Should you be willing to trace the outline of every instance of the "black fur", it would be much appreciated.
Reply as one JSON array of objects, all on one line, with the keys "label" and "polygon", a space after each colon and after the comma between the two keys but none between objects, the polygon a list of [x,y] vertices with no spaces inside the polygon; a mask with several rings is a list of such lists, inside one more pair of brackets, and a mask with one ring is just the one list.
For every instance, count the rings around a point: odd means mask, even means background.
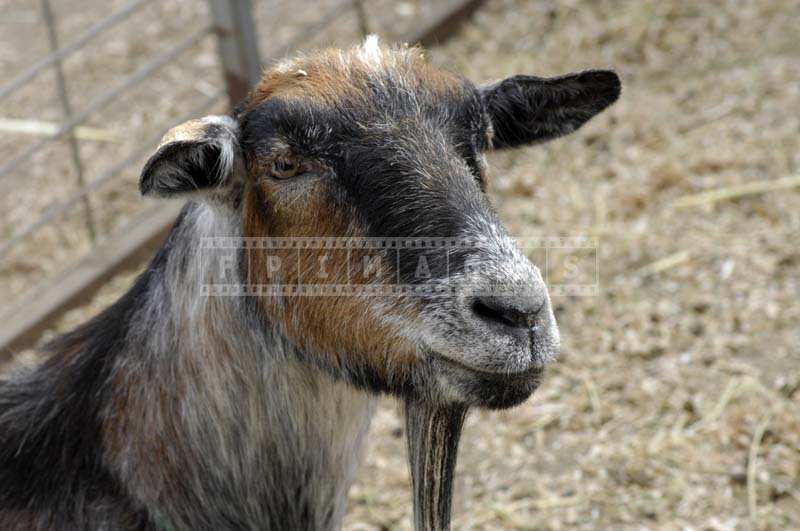
[{"label": "black fur", "polygon": [[[372,87],[370,106],[361,101],[342,101],[335,108],[302,101],[268,100],[242,116],[242,144],[251,170],[262,166],[276,140],[281,139],[303,156],[318,160],[333,170],[328,184],[331,203],[344,211],[355,209],[369,236],[383,238],[457,237],[464,231],[465,211],[479,216],[494,217],[490,204],[483,194],[477,157],[487,147],[486,136],[488,126],[479,91],[466,79],[461,89],[445,96],[421,91],[412,100],[408,90],[386,81]],[[417,257],[425,250],[410,248],[404,250],[400,270],[400,281],[409,285],[421,280],[416,278]],[[430,255],[430,270],[434,278],[444,277],[448,272],[444,253]],[[450,253],[450,267],[460,268],[464,253]],[[393,124],[388,129],[378,124]]]},{"label": "black fur", "polygon": [[168,197],[188,192],[211,188],[218,185],[222,176],[217,169],[220,163],[220,147],[212,142],[204,141],[175,141],[162,146],[147,162],[142,171],[140,182],[140,191],[142,195],[153,195],[163,197]]},{"label": "black fur", "polygon": [[[108,521],[128,529],[146,529],[150,525],[147,514],[132,506],[127,500],[120,485],[113,479],[105,467],[101,441],[101,405],[105,403],[109,392],[108,382],[114,353],[121,350],[131,315],[138,310],[150,278],[158,268],[161,259],[158,255],[150,269],[139,278],[133,288],[112,306],[84,325],[52,342],[43,349],[48,361],[28,377],[0,384],[0,508],[0,529],[84,529],[100,527]],[[28,515],[36,514],[36,520],[28,520]]]},{"label": "black fur", "polygon": [[[172,235],[129,291],[110,307],[80,327],[57,338],[43,347],[44,364],[28,375],[10,381],[0,381],[0,530],[56,529],[85,529],[104,528],[140,530],[156,529],[151,516],[128,500],[123,488],[108,471],[102,448],[101,429],[103,420],[100,409],[110,398],[111,389],[110,378],[115,353],[123,350],[131,319],[141,308],[152,280],[161,274],[171,246]],[[175,225],[180,226],[185,210]]]},{"label": "black fur", "polygon": [[484,98],[494,129],[493,147],[499,149],[546,141],[571,133],[617,100],[621,91],[621,84],[618,75],[611,71],[592,70],[560,77],[548,78],[520,75],[508,78],[483,90]]}]

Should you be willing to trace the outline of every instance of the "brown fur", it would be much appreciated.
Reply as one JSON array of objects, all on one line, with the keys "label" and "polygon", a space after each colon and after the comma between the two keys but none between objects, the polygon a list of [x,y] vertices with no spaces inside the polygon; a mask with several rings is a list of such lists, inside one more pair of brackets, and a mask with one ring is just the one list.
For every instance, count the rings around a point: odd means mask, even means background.
[{"label": "brown fur", "polygon": [[[262,296],[260,303],[268,316],[282,326],[288,338],[303,351],[324,353],[328,363],[335,367],[351,366],[348,356],[359,356],[367,352],[375,354],[368,362],[372,369],[385,376],[390,367],[404,375],[417,360],[414,347],[399,337],[396,329],[380,321],[374,310],[374,297],[334,296],[313,297],[298,295],[285,297]],[[319,237],[332,236],[356,238],[363,237],[364,233],[346,214],[333,208],[321,183],[303,195],[304,207],[290,210],[274,208],[276,204],[284,204],[293,198],[282,197],[279,202],[276,195],[289,193],[286,188],[263,179],[260,185],[250,186],[246,192],[244,233],[246,237]],[[268,250],[271,254],[280,256],[285,267],[281,281],[285,285],[356,284],[365,280],[354,274],[348,276],[348,252],[345,248],[332,251],[321,250],[303,250],[298,264],[298,250]],[[249,271],[253,279],[268,279],[267,250],[251,249],[249,253]],[[319,260],[324,253],[329,256],[324,266],[329,276],[324,279],[318,278]],[[350,264],[361,264],[363,253],[350,251]],[[380,282],[391,282],[387,277]]]},{"label": "brown fur", "polygon": [[204,137],[207,126],[201,119],[193,119],[170,129],[163,137],[159,144],[159,148],[174,141],[193,140]]},{"label": "brown fur", "polygon": [[363,88],[370,78],[373,72],[387,61],[391,61],[391,70],[394,76],[402,77],[410,83],[411,88],[423,87],[427,90],[445,92],[457,89],[463,83],[457,75],[435,68],[427,62],[421,49],[410,46],[402,53],[390,54],[383,49],[379,51],[379,66],[359,58],[357,50],[342,51],[334,49],[324,50],[312,55],[301,56],[290,62],[282,64],[266,72],[258,85],[251,94],[250,105],[254,107],[270,97],[298,98],[309,99],[333,106],[347,97],[364,98]]}]

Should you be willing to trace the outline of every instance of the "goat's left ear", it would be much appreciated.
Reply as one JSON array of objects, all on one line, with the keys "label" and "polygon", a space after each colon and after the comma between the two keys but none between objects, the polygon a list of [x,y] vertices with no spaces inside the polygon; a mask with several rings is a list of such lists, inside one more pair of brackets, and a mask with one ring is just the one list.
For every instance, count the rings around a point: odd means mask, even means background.
[{"label": "goat's left ear", "polygon": [[546,141],[571,133],[617,100],[621,90],[621,84],[616,72],[602,70],[592,70],[554,78],[545,78],[521,75],[511,77],[482,89],[483,96],[494,130],[493,146],[499,149]]},{"label": "goat's left ear", "polygon": [[169,197],[194,192],[203,192],[223,187],[231,181],[239,151],[237,122],[229,116],[208,116],[203,118],[189,121],[173,128],[164,136],[156,152],[147,162],[142,171],[139,185],[141,194],[147,196]]}]

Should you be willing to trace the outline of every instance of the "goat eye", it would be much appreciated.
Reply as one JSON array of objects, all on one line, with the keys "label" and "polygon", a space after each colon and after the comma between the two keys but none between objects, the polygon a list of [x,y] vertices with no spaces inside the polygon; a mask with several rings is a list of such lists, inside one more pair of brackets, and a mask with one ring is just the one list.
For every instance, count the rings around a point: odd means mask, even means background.
[{"label": "goat eye", "polygon": [[271,167],[271,172],[274,177],[278,179],[287,179],[295,176],[301,172],[301,165],[299,161],[295,159],[283,158],[278,158],[273,161]]}]

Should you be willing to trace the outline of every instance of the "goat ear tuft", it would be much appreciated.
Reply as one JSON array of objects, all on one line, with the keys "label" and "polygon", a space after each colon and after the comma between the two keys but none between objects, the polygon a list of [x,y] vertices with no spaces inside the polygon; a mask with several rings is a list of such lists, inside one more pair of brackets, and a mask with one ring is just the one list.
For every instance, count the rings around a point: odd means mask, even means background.
[{"label": "goat ear tuft", "polygon": [[483,96],[494,130],[493,147],[500,149],[547,141],[571,133],[617,100],[621,91],[621,83],[616,73],[605,70],[591,70],[553,78],[545,78],[521,75],[511,77],[483,89]]},{"label": "goat ear tuft", "polygon": [[189,121],[173,128],[163,138],[156,152],[146,163],[141,174],[139,186],[141,194],[147,196],[170,197],[191,192],[204,191],[226,186],[231,179],[238,150],[238,127],[236,121],[227,116],[208,116],[204,118]]}]

